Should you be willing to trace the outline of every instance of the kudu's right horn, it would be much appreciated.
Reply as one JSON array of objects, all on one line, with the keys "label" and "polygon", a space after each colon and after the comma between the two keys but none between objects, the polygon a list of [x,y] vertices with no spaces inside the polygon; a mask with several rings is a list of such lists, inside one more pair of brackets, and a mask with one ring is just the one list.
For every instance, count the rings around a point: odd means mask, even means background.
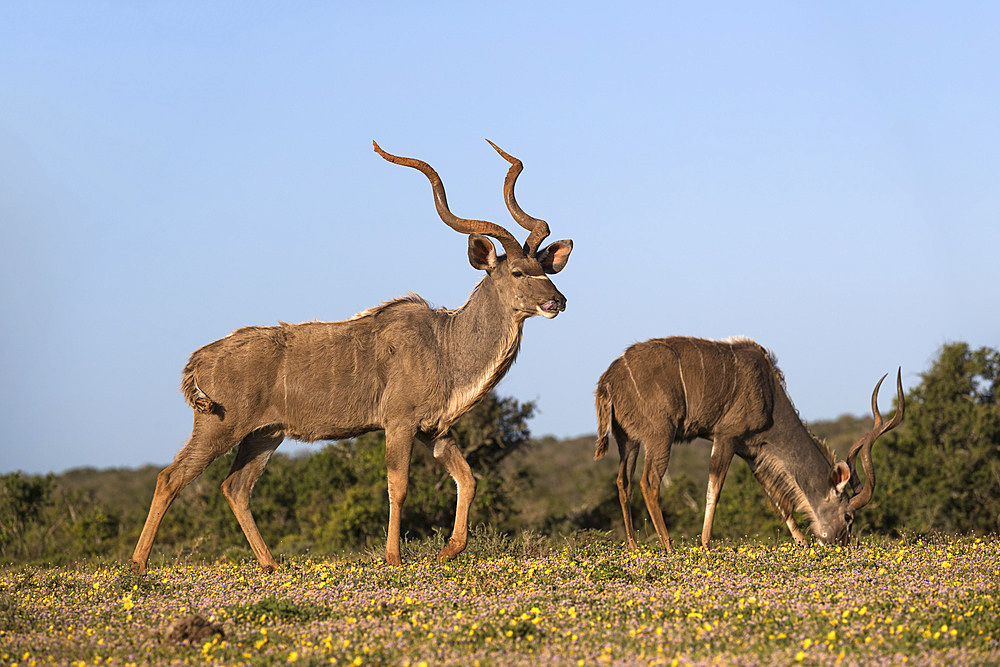
[{"label": "kudu's right horn", "polygon": [[[896,427],[902,422],[905,408],[905,400],[901,382],[901,367],[897,373],[897,408],[895,414],[889,422],[884,422],[878,408],[877,401],[879,389],[882,382],[888,374],[884,375],[877,384],[872,396],[872,407],[874,422],[872,429],[856,441],[849,451],[847,462],[851,472],[850,482],[856,494],[850,500],[849,508],[851,512],[855,512],[865,506],[871,499],[875,484],[875,475],[871,452],[873,444],[877,438]],[[860,484],[856,467],[856,458],[860,452],[865,481],[863,488],[859,489]]]},{"label": "kudu's right horn", "polygon": [[524,212],[517,202],[514,193],[514,187],[517,179],[523,169],[523,164],[521,160],[508,154],[487,138],[488,143],[511,165],[505,178],[504,187],[504,196],[507,207],[515,221],[530,232],[529,236],[524,245],[523,252],[528,256],[534,256],[540,244],[551,232],[546,221],[532,217]]}]

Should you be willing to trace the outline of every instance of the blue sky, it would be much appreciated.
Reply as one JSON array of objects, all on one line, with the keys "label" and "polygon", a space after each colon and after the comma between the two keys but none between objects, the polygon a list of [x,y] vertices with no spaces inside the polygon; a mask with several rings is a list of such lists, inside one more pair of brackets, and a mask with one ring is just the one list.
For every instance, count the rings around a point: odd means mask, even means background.
[{"label": "blue sky", "polygon": [[627,345],[652,337],[749,335],[776,352],[798,410],[807,420],[865,413],[875,380],[902,365],[905,386],[913,386],[945,341],[999,346],[1000,172],[1000,6],[993,3],[434,3],[20,3],[0,4],[0,408],[4,422],[0,472],[166,464],[190,433],[190,412],[177,388],[189,352],[243,325],[338,319],[412,290],[438,306],[460,307],[480,278],[466,259],[466,239],[440,223],[424,176],[383,162],[370,148],[374,138],[389,152],[425,159],[441,173],[455,214],[499,222],[523,237],[502,204],[505,164],[483,139],[488,138],[525,162],[517,197],[526,211],[549,222],[553,237],[574,239],[572,260],[554,280],[569,302],[557,319],[527,321],[521,355],[497,391],[539,404],[532,432],[563,437],[594,432],[593,391],[598,376]]}]

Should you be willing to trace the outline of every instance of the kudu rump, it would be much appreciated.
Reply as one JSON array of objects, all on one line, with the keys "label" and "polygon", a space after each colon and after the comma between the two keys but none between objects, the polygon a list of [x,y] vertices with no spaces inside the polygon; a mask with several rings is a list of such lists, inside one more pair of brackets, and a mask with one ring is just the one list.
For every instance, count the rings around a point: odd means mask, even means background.
[{"label": "kudu rump", "polygon": [[[753,341],[741,338],[718,341],[681,337],[651,339],[631,346],[601,375],[596,392],[598,431],[595,459],[601,459],[607,451],[610,431],[615,436],[621,457],[617,485],[629,548],[637,547],[630,511],[631,485],[640,443],[645,446],[644,468],[640,484],[645,502],[662,545],[672,548],[659,503],[660,481],[668,466],[672,444],[700,437],[713,438],[701,543],[708,547],[716,506],[726,474],[734,453],[745,459],[799,544],[807,543],[791,513],[801,511],[810,522],[810,530],[823,544],[847,544],[854,514],[869,502],[876,482],[871,455],[873,441],[902,422],[905,407],[900,373],[897,377],[898,408],[891,421],[883,423],[876,400],[884,375],[872,394],[873,428],[852,445],[846,462],[836,462],[828,448],[808,433],[786,392],[784,378],[771,353]],[[866,479],[862,488],[855,464],[859,453]]]},{"label": "kudu rump", "polygon": [[[390,162],[420,170],[431,182],[437,212],[445,223],[468,237],[468,258],[474,268],[487,272],[465,304],[457,310],[435,309],[413,294],[361,312],[348,320],[243,328],[194,352],[183,371],[182,392],[194,411],[193,433],[174,461],[159,474],[150,510],[130,563],[135,571],[144,573],[157,528],[173,499],[215,459],[237,446],[235,460],[221,488],[262,568],[269,571],[278,567],[262,538],[249,509],[251,491],[273,452],[286,437],[304,441],[344,439],[381,428],[385,430],[388,477],[389,519],[385,557],[390,564],[400,564],[400,511],[407,492],[409,461],[414,438],[424,443],[457,483],[457,505],[453,534],[439,557],[451,559],[466,547],[469,509],[475,494],[475,479],[453,436],[451,426],[504,376],[518,353],[524,319],[538,314],[550,319],[565,309],[566,300],[545,275],[557,273],[566,265],[573,245],[571,240],[557,241],[540,250],[538,245],[550,233],[546,222],[524,214],[515,199],[514,186],[523,164],[490,143],[511,164],[504,183],[504,199],[514,220],[531,232],[523,248],[509,231],[491,222],[458,218],[449,211],[441,178],[425,161],[388,155],[375,143],[374,151]],[[488,236],[498,240],[507,254],[498,256]]]}]

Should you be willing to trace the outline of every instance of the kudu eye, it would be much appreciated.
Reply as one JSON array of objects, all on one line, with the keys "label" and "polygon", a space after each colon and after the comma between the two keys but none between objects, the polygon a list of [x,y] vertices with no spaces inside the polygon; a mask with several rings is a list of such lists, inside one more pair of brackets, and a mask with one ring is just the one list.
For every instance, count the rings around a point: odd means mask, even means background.
[{"label": "kudu eye", "polygon": [[853,516],[851,513],[848,513],[844,514],[844,520],[847,525],[851,524],[853,520]]},{"label": "kudu eye", "polygon": [[512,277],[519,278],[524,276],[523,272],[515,269],[511,273]]}]

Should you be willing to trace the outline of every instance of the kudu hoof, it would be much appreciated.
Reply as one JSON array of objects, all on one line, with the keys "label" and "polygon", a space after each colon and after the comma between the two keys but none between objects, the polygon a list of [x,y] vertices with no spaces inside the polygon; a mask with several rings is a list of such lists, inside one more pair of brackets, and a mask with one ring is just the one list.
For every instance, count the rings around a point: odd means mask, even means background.
[{"label": "kudu hoof", "polygon": [[147,573],[147,568],[145,563],[140,563],[134,560],[129,560],[129,567],[133,573],[139,575],[143,575]]},{"label": "kudu hoof", "polygon": [[466,548],[466,544],[461,544],[450,542],[440,551],[438,558],[439,562],[443,562],[452,560]]}]

